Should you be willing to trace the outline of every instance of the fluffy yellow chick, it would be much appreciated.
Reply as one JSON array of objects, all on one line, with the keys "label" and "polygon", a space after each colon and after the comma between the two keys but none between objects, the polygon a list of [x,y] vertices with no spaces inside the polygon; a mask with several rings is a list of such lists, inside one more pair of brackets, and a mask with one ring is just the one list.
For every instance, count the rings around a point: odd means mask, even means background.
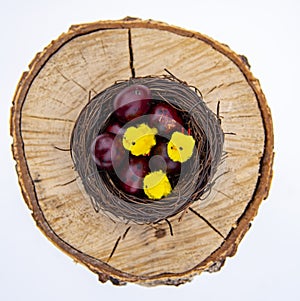
[{"label": "fluffy yellow chick", "polygon": [[150,151],[151,149],[156,143],[155,135],[157,134],[157,129],[155,128],[151,128],[145,124],[143,123],[135,127],[133,126],[128,128],[125,132],[122,140],[124,148],[130,151],[134,156],[147,155]]},{"label": "fluffy yellow chick", "polygon": [[149,174],[145,176],[143,184],[144,191],[148,198],[153,199],[160,199],[165,196],[166,196],[170,193],[172,189],[169,181],[166,175],[163,171],[159,170],[159,171],[150,172]]},{"label": "fluffy yellow chick", "polygon": [[167,146],[167,151],[168,155],[173,161],[182,163],[186,161],[192,156],[195,143],[195,141],[193,137],[189,135],[186,135],[180,132],[174,132],[172,135],[170,140]]}]

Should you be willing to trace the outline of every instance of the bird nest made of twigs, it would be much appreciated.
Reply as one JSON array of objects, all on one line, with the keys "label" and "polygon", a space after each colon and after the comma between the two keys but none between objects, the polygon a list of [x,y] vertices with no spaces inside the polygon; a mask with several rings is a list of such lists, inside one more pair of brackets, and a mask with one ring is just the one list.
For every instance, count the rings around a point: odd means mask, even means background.
[{"label": "bird nest made of twigs", "polygon": [[[100,93],[91,100],[80,113],[74,128],[71,143],[72,157],[81,181],[96,211],[101,210],[124,221],[132,221],[138,223],[154,223],[175,215],[185,209],[192,203],[196,201],[201,201],[210,189],[214,182],[214,176],[221,161],[223,148],[224,137],[218,116],[208,108],[202,98],[201,94],[197,88],[188,86],[186,83],[166,77],[145,77],[141,78],[133,78],[127,81],[120,81]],[[110,172],[99,170],[91,156],[91,145],[96,136],[103,130],[112,116],[114,110],[113,101],[117,94],[125,88],[135,84],[144,85],[150,89],[153,101],[166,102],[177,109],[180,113],[184,122],[184,128],[195,138],[195,149],[191,158],[181,170],[180,175],[175,179],[171,179],[173,191],[167,196],[157,200],[149,200],[148,198],[127,194],[115,184],[114,177]]]}]

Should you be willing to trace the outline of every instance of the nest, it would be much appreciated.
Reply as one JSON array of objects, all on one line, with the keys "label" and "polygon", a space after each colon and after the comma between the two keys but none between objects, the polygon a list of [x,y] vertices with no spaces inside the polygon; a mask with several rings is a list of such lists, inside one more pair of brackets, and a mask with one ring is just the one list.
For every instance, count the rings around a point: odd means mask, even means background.
[{"label": "nest", "polygon": [[[80,176],[83,185],[92,202],[95,211],[101,210],[124,221],[132,221],[138,223],[154,223],[175,215],[190,206],[193,202],[201,200],[202,196],[210,189],[214,181],[214,176],[221,161],[224,137],[220,124],[219,118],[206,106],[199,91],[195,88],[193,89],[184,83],[171,78],[146,77],[142,78],[134,78],[127,81],[119,82],[101,92],[90,101],[82,111],[78,118],[74,128],[71,143],[72,156],[75,168]],[[181,173],[176,185],[169,196],[153,201],[127,194],[118,188],[107,172],[99,171],[90,154],[90,148],[93,141],[107,122],[113,111],[113,99],[122,89],[133,84],[141,84],[147,86],[151,91],[153,99],[167,102],[181,111],[185,123],[185,127],[189,128],[196,142],[194,154]]]}]

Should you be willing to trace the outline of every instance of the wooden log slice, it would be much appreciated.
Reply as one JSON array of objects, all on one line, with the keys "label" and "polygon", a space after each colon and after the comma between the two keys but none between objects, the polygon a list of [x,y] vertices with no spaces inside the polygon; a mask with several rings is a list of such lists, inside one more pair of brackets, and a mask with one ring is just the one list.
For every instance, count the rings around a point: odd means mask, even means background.
[{"label": "wooden log slice", "polygon": [[[201,34],[158,22],[127,18],[119,21],[105,21],[73,26],[36,56],[20,80],[13,101],[11,124],[11,134],[13,138],[13,152],[20,184],[24,198],[38,226],[53,243],[76,261],[81,263],[97,274],[102,282],[110,280],[115,284],[131,282],[147,285],[168,284],[177,285],[189,281],[191,277],[204,271],[218,271],[228,255],[232,257],[256,214],[261,201],[267,197],[272,175],[273,147],[273,133],[271,115],[258,81],[252,75],[244,58],[236,54],[227,47]],[[76,121],[80,113],[91,98],[119,80],[127,80],[132,77],[159,76],[166,74],[165,68],[179,79],[200,90],[207,105],[216,114],[219,101],[220,105],[219,112],[225,137],[224,146],[224,161],[217,172],[219,177],[205,201],[192,203],[191,207],[167,220],[152,224],[136,224],[113,220],[103,212],[96,212],[75,168],[69,151],[72,132]]]}]

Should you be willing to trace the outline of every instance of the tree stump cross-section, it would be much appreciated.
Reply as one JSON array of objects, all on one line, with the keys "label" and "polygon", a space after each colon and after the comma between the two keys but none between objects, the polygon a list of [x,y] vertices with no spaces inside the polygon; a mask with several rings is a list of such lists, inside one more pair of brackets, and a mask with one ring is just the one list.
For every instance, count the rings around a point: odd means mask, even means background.
[{"label": "tree stump cross-section", "polygon": [[[267,197],[272,175],[273,151],[273,132],[271,115],[258,81],[251,73],[243,57],[236,54],[226,46],[203,35],[159,22],[127,18],[119,21],[103,21],[73,26],[36,56],[19,82],[14,98],[11,117],[11,134],[13,138],[13,150],[19,181],[24,198],[38,226],[53,243],[76,261],[81,263],[97,274],[102,282],[110,280],[115,284],[130,282],[146,285],[168,284],[177,285],[184,283],[203,271],[218,271],[227,257],[233,255],[256,214],[261,201]],[[186,210],[168,219],[152,224],[139,224],[115,220],[103,211],[96,212],[75,168],[70,153],[70,141],[77,118],[90,99],[116,82],[134,77],[159,76],[166,74],[167,69],[182,81],[199,89],[208,107],[220,117],[224,135],[224,159],[216,175],[217,181],[204,201],[195,202]]]}]

